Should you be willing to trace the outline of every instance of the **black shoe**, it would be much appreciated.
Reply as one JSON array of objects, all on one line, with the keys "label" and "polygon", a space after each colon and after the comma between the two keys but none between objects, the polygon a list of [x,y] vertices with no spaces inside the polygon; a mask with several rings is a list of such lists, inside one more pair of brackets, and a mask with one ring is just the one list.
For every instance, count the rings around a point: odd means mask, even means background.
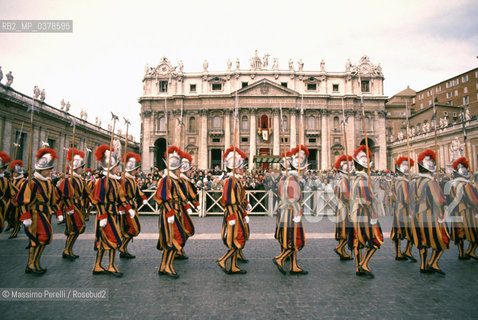
[{"label": "black shoe", "polygon": [[41,275],[45,273],[46,272],[40,271],[42,270],[32,269],[27,266],[25,269],[25,273],[28,274],[32,274]]},{"label": "black shoe", "polygon": [[366,274],[364,272],[359,270],[360,271],[356,271],[356,275],[359,276],[363,276]]},{"label": "black shoe", "polygon": [[175,279],[179,278],[179,275],[175,273],[171,273],[165,272],[165,275],[169,276],[170,278]]},{"label": "black shoe", "polygon": [[417,259],[416,259],[411,255],[404,254],[405,257],[413,263],[417,262]]},{"label": "black shoe", "polygon": [[363,273],[366,276],[371,279],[375,278],[374,277],[374,275],[371,271],[364,269],[364,268],[359,266],[359,271]]},{"label": "black shoe", "polygon": [[400,261],[404,261],[408,260],[408,257],[404,255],[405,256],[397,256],[396,255],[395,260]]},{"label": "black shoe", "polygon": [[238,274],[245,274],[248,272],[245,270],[239,269],[241,270],[235,271],[230,271],[229,274],[235,274],[233,275]]},{"label": "black shoe", "polygon": [[308,271],[304,270],[296,271],[292,271],[291,269],[290,274],[293,275],[307,275],[308,273]]},{"label": "black shoe", "polygon": [[220,265],[219,261],[218,260],[217,264],[221,269],[224,273],[229,274],[229,271],[225,268]]},{"label": "black shoe", "polygon": [[128,259],[132,259],[136,258],[135,256],[129,253],[125,252],[120,252],[120,258]]},{"label": "black shoe", "polygon": [[434,269],[430,268],[425,268],[427,269],[420,269],[420,273],[431,274],[435,272]]},{"label": "black shoe", "polygon": [[118,278],[123,276],[123,273],[118,271],[109,271],[107,272],[115,277],[119,277]]},{"label": "black shoe", "polygon": [[466,255],[468,257],[475,260],[478,260],[478,256]]},{"label": "black shoe", "polygon": [[10,234],[9,239],[17,238],[17,235],[11,235]]},{"label": "black shoe", "polygon": [[284,275],[286,274],[286,271],[284,270],[283,266],[282,266],[277,262],[275,258],[272,259],[273,262],[281,273]]},{"label": "black shoe", "polygon": [[446,273],[439,268],[435,268],[431,267],[429,268],[431,269],[436,273],[443,275],[446,275]]},{"label": "black shoe", "polygon": [[250,261],[247,259],[237,259],[238,262],[243,263],[247,263]]},{"label": "black shoe", "polygon": [[94,275],[105,275],[110,273],[107,270],[103,269],[99,271],[93,270],[92,273]]},{"label": "black shoe", "polygon": [[343,254],[340,258],[341,261],[348,261],[353,260],[353,257],[349,256],[344,256]]},{"label": "black shoe", "polygon": [[75,257],[71,255],[67,254],[63,252],[62,257],[64,259],[69,259],[71,261],[75,260]]},{"label": "black shoe", "polygon": [[175,258],[175,260],[188,260],[189,258],[188,256],[184,255],[177,255]]},{"label": "black shoe", "polygon": [[166,272],[159,270],[158,271],[158,275],[162,276],[160,275],[166,275]]},{"label": "black shoe", "polygon": [[79,255],[74,254],[71,256],[75,258],[75,259],[79,258]]}]

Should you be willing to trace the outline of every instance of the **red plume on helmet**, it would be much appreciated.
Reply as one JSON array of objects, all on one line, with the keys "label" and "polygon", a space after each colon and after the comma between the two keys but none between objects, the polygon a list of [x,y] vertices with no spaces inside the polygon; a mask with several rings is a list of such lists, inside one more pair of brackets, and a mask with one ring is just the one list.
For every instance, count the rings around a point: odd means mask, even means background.
[{"label": "red plume on helmet", "polygon": [[452,164],[454,170],[458,170],[458,165],[461,164],[468,169],[469,168],[469,164],[465,157],[461,157],[459,158],[453,162],[453,166]]},{"label": "red plume on helmet", "polygon": [[417,159],[418,163],[421,163],[424,159],[426,156],[430,156],[436,163],[436,155],[434,151],[430,149],[426,149],[421,153],[419,154]]},{"label": "red plume on helmet", "polygon": [[403,161],[408,161],[409,165],[409,167],[415,166],[414,165],[414,161],[413,159],[402,156],[398,158],[395,164],[397,165],[395,166],[400,166]]},{"label": "red plume on helmet", "polygon": [[167,159],[169,153],[170,154],[174,152],[174,151],[178,153],[180,155],[182,153],[181,149],[176,146],[170,146],[167,151],[167,152],[164,153],[164,155]]},{"label": "red plume on helmet", "polygon": [[8,154],[4,152],[0,152],[0,158],[4,164],[10,163],[11,159]]},{"label": "red plume on helmet", "polygon": [[86,173],[91,172],[92,172],[92,169],[91,168],[87,168],[85,171]]},{"label": "red plume on helmet", "polygon": [[[236,146],[235,151],[242,157],[240,158],[246,159],[246,157],[247,157],[245,153],[238,148]],[[229,153],[234,151],[234,146],[232,146],[228,148],[223,155],[224,160],[225,159]]]},{"label": "red plume on helmet", "polygon": [[357,156],[362,150],[364,153],[368,152],[369,158],[372,159],[373,157],[373,155],[370,150],[366,145],[362,145],[354,151],[354,156],[352,157],[357,158]]},{"label": "red plume on helmet", "polygon": [[186,151],[182,151],[181,155],[180,153],[181,158],[185,158],[186,159],[190,162],[192,163],[193,159],[191,155],[187,152]]},{"label": "red plume on helmet", "polygon": [[[300,149],[304,151],[305,152],[307,159],[309,156],[309,152],[308,148],[304,145],[300,145]],[[295,153],[299,152],[299,146],[296,147],[290,150],[291,154],[292,155],[297,154]]]},{"label": "red plume on helmet", "polygon": [[39,150],[38,151],[36,155],[37,160],[38,159],[42,157],[43,155],[48,153],[51,154],[52,159],[58,159],[58,157],[56,153],[53,149],[48,148],[44,148]]},{"label": "red plume on helmet", "polygon": [[123,164],[125,161],[126,160],[130,158],[134,158],[135,159],[137,163],[141,162],[141,158],[138,154],[131,152],[127,153],[124,157],[123,155],[122,160]]},{"label": "red plume on helmet", "polygon": [[97,161],[102,161],[104,156],[105,151],[108,150],[110,150],[112,153],[114,150],[114,148],[111,148],[111,151],[110,148],[108,145],[101,145],[96,149],[94,154]]},{"label": "red plume on helmet", "polygon": [[16,160],[10,163],[10,167],[13,171],[14,169],[17,164],[21,167],[23,167],[23,161],[19,160]]},{"label": "red plume on helmet", "polygon": [[[75,154],[76,155],[78,155],[82,158],[86,157],[85,156],[84,152],[80,150],[76,149],[70,148],[67,153],[67,161],[72,161],[72,160]],[[73,149],[74,150],[74,154],[73,156]]]},{"label": "red plume on helmet", "polygon": [[348,158],[348,161],[353,161],[353,157],[349,155],[345,155],[345,154],[338,158],[334,165],[334,168],[339,171],[341,164],[342,161],[347,161]]}]

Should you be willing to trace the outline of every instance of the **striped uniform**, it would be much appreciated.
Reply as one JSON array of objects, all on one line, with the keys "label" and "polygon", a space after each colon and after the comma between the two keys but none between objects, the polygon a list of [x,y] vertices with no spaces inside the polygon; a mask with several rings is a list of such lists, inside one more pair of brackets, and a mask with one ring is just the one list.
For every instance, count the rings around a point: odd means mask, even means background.
[{"label": "striped uniform", "polygon": [[[117,178],[111,177],[108,180],[105,176],[96,180],[92,192],[92,202],[96,207],[97,212],[95,238],[95,247],[105,249],[103,250],[117,249],[121,244],[121,239],[119,230],[115,221],[115,217],[119,214],[118,211],[119,206],[123,206],[128,210],[130,208],[126,201],[123,190]],[[100,227],[100,220],[107,219],[107,223],[105,227]]]},{"label": "striped uniform", "polygon": [[85,231],[84,212],[83,199],[88,196],[87,190],[84,181],[79,177],[74,176],[72,179],[71,176],[62,180],[59,187],[64,205],[66,211],[74,211],[72,215],[66,214],[65,220],[66,222],[65,233],[66,236],[75,235],[79,235]]},{"label": "striped uniform", "polygon": [[17,235],[20,229],[20,221],[19,221],[21,214],[20,209],[17,203],[16,202],[16,197],[22,185],[26,180],[27,179],[22,176],[24,175],[22,175],[17,178],[13,178],[11,182],[15,195],[12,199],[11,204],[10,202],[10,207],[13,225],[13,229],[10,237],[14,239]]},{"label": "striped uniform", "polygon": [[200,206],[197,197],[197,189],[188,179],[184,177],[179,177],[179,185],[183,194],[187,197],[187,201],[181,202],[181,223],[187,236],[188,237],[193,236],[195,232],[194,224],[190,216],[187,211],[187,210],[191,208],[190,202],[195,207]]},{"label": "striped uniform", "polygon": [[[444,219],[444,207],[445,201],[443,193],[438,184],[430,174],[419,174],[419,176],[412,184],[412,201],[414,201],[413,212],[414,216],[413,221],[413,237],[415,246],[420,250],[421,268],[422,272],[429,270],[429,267],[439,270],[438,261],[442,254],[444,249],[448,249],[449,243],[449,236],[444,222],[440,224],[439,219]],[[429,262],[427,256],[427,249],[432,248],[433,252]]]},{"label": "striped uniform", "polygon": [[137,202],[139,200],[145,200],[147,199],[143,192],[140,189],[137,183],[134,179],[129,177],[125,177],[121,182],[122,187],[124,191],[126,202],[136,213],[132,219],[130,215],[127,211],[124,215],[120,215],[118,219],[120,230],[123,238],[128,238],[135,237],[140,234],[141,228],[139,218],[137,212],[138,207]]},{"label": "striped uniform", "polygon": [[[476,257],[472,248],[478,244],[478,220],[475,216],[478,212],[478,191],[469,181],[463,178],[456,178],[447,184],[445,188],[445,194],[448,194],[448,209],[452,218],[450,237],[459,248],[459,258],[467,258],[471,253],[473,257]],[[465,253],[463,247],[463,241],[466,240],[470,242],[469,252]]]},{"label": "striped uniform", "polygon": [[2,174],[0,178],[0,233],[3,232],[5,219],[7,214],[11,200],[14,199],[14,198],[16,194],[15,190],[9,180]]},{"label": "striped uniform", "polygon": [[337,182],[334,188],[334,192],[337,202],[336,217],[335,240],[341,242],[345,240],[346,241],[348,237],[349,217],[350,198],[350,194],[348,176],[341,173],[340,178]]},{"label": "striped uniform", "polygon": [[[225,245],[230,249],[241,249],[245,246],[246,242],[249,238],[249,229],[248,225],[245,221],[245,217],[247,213],[244,209],[244,204],[246,200],[245,190],[242,185],[239,177],[234,178],[230,177],[224,181],[223,193],[221,199],[221,203],[224,208],[224,215],[222,231],[222,238]],[[236,223],[232,227],[227,223],[232,220],[236,220]]]}]

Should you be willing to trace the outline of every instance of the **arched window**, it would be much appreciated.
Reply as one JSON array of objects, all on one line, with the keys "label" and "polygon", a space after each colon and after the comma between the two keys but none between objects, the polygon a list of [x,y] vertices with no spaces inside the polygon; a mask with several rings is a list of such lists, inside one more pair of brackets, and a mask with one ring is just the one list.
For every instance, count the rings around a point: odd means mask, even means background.
[{"label": "arched window", "polygon": [[158,127],[159,131],[166,131],[166,126],[165,117],[160,117],[160,118],[158,122]]},{"label": "arched window", "polygon": [[309,130],[315,130],[315,117],[313,116],[311,116],[307,118],[307,126]]},{"label": "arched window", "polygon": [[197,130],[197,126],[195,117],[190,117],[189,122],[189,131],[193,131]]},{"label": "arched window", "polygon": [[260,119],[260,128],[266,129],[270,127],[269,124],[269,119],[267,115],[262,115]]},{"label": "arched window", "polygon": [[248,128],[248,118],[247,116],[243,116],[241,119],[241,130],[247,130]]},{"label": "arched window", "polygon": [[215,116],[212,121],[212,125],[213,129],[220,129],[221,127],[221,118],[219,116]]},{"label": "arched window", "polygon": [[337,116],[335,116],[333,120],[334,122],[334,128],[337,130],[341,129],[340,128],[340,124],[339,117]]}]

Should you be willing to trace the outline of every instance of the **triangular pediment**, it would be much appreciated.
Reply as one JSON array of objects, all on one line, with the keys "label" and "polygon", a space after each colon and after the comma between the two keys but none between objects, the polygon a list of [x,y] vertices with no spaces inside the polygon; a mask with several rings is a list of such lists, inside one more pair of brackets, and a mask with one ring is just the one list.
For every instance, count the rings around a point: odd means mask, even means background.
[{"label": "triangular pediment", "polygon": [[[299,93],[295,91],[282,86],[267,79],[262,79],[236,91],[239,96],[299,96]],[[235,95],[236,92],[231,93]]]}]

